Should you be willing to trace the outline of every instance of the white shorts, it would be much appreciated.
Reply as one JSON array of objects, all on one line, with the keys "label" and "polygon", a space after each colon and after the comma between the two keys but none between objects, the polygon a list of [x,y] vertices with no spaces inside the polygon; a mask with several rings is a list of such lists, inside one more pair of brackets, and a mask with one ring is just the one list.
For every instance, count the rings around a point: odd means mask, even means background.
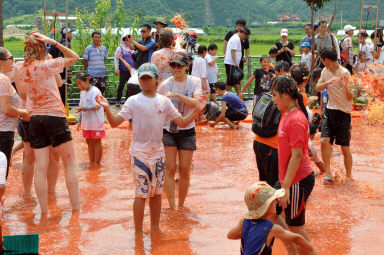
[{"label": "white shorts", "polygon": [[131,157],[131,167],[133,175],[134,180],[136,184],[135,192],[135,196],[142,198],[152,197],[155,195],[162,195],[163,190],[165,167],[164,157],[153,159],[143,159],[136,157]]}]

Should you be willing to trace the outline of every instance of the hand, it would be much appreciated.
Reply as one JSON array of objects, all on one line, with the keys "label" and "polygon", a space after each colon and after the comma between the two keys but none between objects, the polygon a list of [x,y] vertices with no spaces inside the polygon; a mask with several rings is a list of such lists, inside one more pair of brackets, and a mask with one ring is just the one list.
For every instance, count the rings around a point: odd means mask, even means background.
[{"label": "hand", "polygon": [[123,58],[123,55],[120,53],[118,57],[120,60]]},{"label": "hand", "polygon": [[236,63],[235,62],[234,67],[238,67],[238,64]]},{"label": "hand", "polygon": [[108,108],[109,107],[109,103],[108,103],[107,99],[106,99],[101,95],[97,95],[95,98],[96,102],[101,106],[104,108]]},{"label": "hand", "polygon": [[282,208],[283,209],[287,208],[288,204],[290,204],[290,202],[289,195],[290,197],[290,192],[289,188],[287,189],[285,189],[285,193],[283,197],[279,198],[279,204]]},{"label": "hand", "polygon": [[244,56],[242,59],[242,63],[243,61],[245,63],[247,60],[246,56],[245,58]]},{"label": "hand", "polygon": [[82,111],[82,107],[79,107],[73,110],[75,111],[73,112],[78,113]]},{"label": "hand", "polygon": [[240,99],[240,100],[244,101],[243,98],[243,92],[242,92],[239,97]]},{"label": "hand", "polygon": [[115,75],[118,76],[119,76],[119,70],[117,70],[116,72],[115,70]]},{"label": "hand", "polygon": [[172,92],[168,92],[164,95],[167,97],[172,98],[177,97],[180,95],[178,93]]},{"label": "hand", "polygon": [[220,57],[216,56],[215,55],[214,59],[216,62],[218,58],[219,60],[219,58]]},{"label": "hand", "polygon": [[220,76],[220,74],[218,72],[217,75],[218,79]]},{"label": "hand", "polygon": [[26,111],[28,110],[23,109],[21,110],[20,111],[20,115],[24,121],[28,122],[30,121],[30,117],[28,112]]},{"label": "hand", "polygon": [[51,38],[48,37],[44,35],[39,33],[40,32],[36,32],[31,35],[33,35],[37,38],[36,39],[47,44],[50,44],[55,45],[57,42]]},{"label": "hand", "polygon": [[128,42],[133,43],[134,41],[133,35],[130,35],[132,36],[128,38]]},{"label": "hand", "polygon": [[48,60],[52,59],[52,55],[51,54],[47,54],[46,59]]},{"label": "hand", "polygon": [[203,110],[206,105],[208,100],[208,96],[204,94],[205,95],[203,95],[199,98],[198,99],[198,103],[197,108],[199,111],[200,113]]}]

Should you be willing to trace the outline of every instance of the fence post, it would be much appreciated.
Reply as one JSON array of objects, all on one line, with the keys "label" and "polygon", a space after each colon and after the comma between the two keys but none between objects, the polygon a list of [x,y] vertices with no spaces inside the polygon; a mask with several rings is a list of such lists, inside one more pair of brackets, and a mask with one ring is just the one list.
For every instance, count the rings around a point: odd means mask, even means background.
[{"label": "fence post", "polygon": [[[252,73],[251,67],[252,69],[252,62],[251,64],[252,58],[251,56],[248,56],[247,63],[247,70],[248,68],[247,76],[247,80],[251,77]],[[251,93],[251,87],[253,86],[249,86],[247,90],[248,90],[248,98],[250,97]]]}]

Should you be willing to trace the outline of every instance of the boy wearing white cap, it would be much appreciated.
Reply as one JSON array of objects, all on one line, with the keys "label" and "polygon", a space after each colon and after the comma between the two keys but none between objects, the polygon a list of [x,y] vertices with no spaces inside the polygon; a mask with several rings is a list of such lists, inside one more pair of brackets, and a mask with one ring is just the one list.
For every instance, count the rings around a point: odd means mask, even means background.
[{"label": "boy wearing white cap", "polygon": [[285,243],[295,243],[299,254],[313,255],[317,254],[317,252],[309,241],[305,240],[302,236],[286,230],[279,225],[273,223],[272,221],[276,216],[276,200],[284,196],[286,190],[282,189],[276,190],[265,182],[256,182],[246,190],[244,199],[248,208],[248,212],[245,217],[240,220],[239,223],[230,230],[227,235],[227,239],[241,239],[241,254],[243,255],[262,254],[272,254],[272,248],[275,238],[278,238]]},{"label": "boy wearing white cap", "polygon": [[185,127],[194,120],[207,103],[203,100],[199,101],[195,108],[185,117],[181,116],[168,97],[158,94],[156,91],[159,73],[156,65],[148,63],[143,63],[138,70],[138,76],[140,85],[142,92],[129,98],[125,103],[121,111],[117,115],[110,112],[108,101],[100,95],[96,97],[96,102],[104,108],[108,121],[112,127],[116,127],[126,120],[132,119],[133,132],[130,150],[131,162],[131,169],[133,174],[135,186],[135,198],[133,206],[133,214],[136,234],[142,234],[145,203],[147,198],[149,198],[151,225],[151,230],[158,230],[160,217],[161,205],[161,197],[163,190],[165,165],[164,156],[164,148],[162,140],[163,134],[163,126],[167,118],[181,127]]},{"label": "boy wearing white cap", "polygon": [[344,60],[344,67],[346,67],[352,75],[353,59],[353,45],[351,36],[354,34],[354,30],[357,28],[347,24],[349,25],[344,26],[345,37],[341,40],[341,45],[342,49],[341,56],[342,60]]}]

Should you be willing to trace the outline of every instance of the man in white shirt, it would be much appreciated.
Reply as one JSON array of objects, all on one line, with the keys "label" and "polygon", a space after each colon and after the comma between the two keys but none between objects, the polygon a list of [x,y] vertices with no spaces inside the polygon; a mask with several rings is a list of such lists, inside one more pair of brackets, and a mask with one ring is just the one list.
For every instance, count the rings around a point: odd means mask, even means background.
[{"label": "man in white shirt", "polygon": [[227,80],[226,83],[228,92],[232,90],[232,86],[235,86],[235,89],[238,96],[240,96],[240,81],[235,81],[233,78],[233,72],[234,68],[239,67],[242,55],[241,46],[241,40],[243,40],[247,38],[250,34],[250,30],[246,27],[245,27],[241,29],[237,33],[232,36],[228,42],[225,55],[224,62],[226,69]]}]

